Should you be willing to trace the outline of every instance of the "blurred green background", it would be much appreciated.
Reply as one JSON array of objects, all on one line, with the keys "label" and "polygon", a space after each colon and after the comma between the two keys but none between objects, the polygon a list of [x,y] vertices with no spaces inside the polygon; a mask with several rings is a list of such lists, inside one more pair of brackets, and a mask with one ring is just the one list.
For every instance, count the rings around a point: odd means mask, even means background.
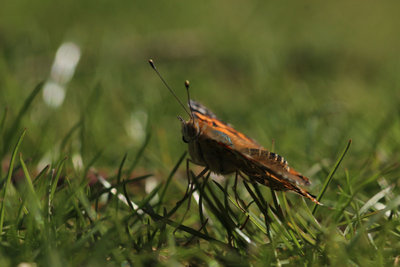
[{"label": "blurred green background", "polygon": [[[181,141],[180,125],[176,115],[186,115],[148,65],[147,60],[153,58],[162,74],[183,101],[187,98],[183,84],[185,79],[191,80],[191,96],[213,110],[222,120],[230,122],[239,130],[256,139],[268,149],[275,139],[275,150],[287,158],[291,165],[312,177],[317,187],[325,175],[318,172],[318,166],[330,166],[349,138],[353,139],[353,145],[344,166],[356,175],[372,161],[377,166],[398,161],[399,151],[399,122],[400,42],[398,10],[400,6],[397,1],[382,3],[371,1],[216,1],[195,2],[187,1],[7,1],[2,3],[0,14],[0,101],[1,115],[8,106],[6,126],[11,124],[28,95],[39,82],[47,80],[58,48],[65,42],[72,42],[79,46],[81,57],[72,79],[66,86],[66,97],[59,109],[46,106],[41,94],[37,97],[19,127],[29,129],[22,149],[25,158],[31,158],[31,164],[56,160],[66,155],[79,154],[86,165],[97,153],[103,152],[94,165],[101,168],[115,168],[125,152],[132,158],[143,143],[147,132],[151,132],[151,139],[140,165],[143,171],[167,173],[186,148]],[[10,152],[16,136],[11,143],[3,144],[3,150]],[[60,143],[73,130],[67,145]]]}]

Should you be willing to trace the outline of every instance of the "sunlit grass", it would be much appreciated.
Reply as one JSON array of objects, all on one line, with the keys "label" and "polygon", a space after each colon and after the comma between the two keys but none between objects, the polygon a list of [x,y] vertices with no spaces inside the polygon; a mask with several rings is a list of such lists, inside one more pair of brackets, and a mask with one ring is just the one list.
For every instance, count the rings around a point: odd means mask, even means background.
[{"label": "sunlit grass", "polygon": [[[102,265],[135,266],[170,265],[317,266],[393,266],[400,261],[399,177],[400,135],[398,61],[397,6],[373,4],[342,7],[342,3],[266,3],[257,2],[200,4],[190,3],[159,3],[157,9],[151,3],[119,2],[111,7],[104,3],[88,1],[82,6],[74,1],[63,4],[64,14],[57,14],[60,7],[48,2],[34,3],[23,2],[2,5],[0,32],[0,99],[0,266],[15,266],[23,262],[47,266],[95,266]],[[324,204],[320,207],[296,194],[272,191],[268,188],[239,179],[236,196],[233,176],[221,177],[207,174],[197,177],[202,169],[192,164],[186,169],[186,145],[181,141],[180,124],[176,116],[187,116],[147,64],[149,57],[157,61],[157,67],[182,101],[186,98],[184,80],[191,80],[191,97],[207,106],[223,120],[286,158],[293,167],[311,178],[312,184],[308,190]],[[66,96],[58,106],[49,106],[43,96],[46,81],[56,79],[51,69],[59,48],[72,41],[80,56],[63,87]],[[46,96],[53,96],[48,86]]]},{"label": "sunlit grass", "polygon": [[[177,182],[185,184],[185,172],[177,173],[179,168],[183,169],[184,153],[171,170],[170,175],[148,192],[133,193],[132,185],[139,185],[152,175],[132,176],[144,156],[148,140],[136,152],[136,158],[129,162],[126,154],[116,166],[115,175],[108,178],[112,186],[95,170],[89,166],[97,161],[95,157],[89,165],[74,171],[74,162],[68,158],[60,159],[36,174],[31,165],[24,160],[23,151],[17,156],[26,133],[25,129],[13,150],[10,160],[8,172],[3,183],[0,228],[2,232],[2,263],[14,265],[23,262],[34,262],[50,265],[85,265],[110,263],[115,264],[144,264],[172,262],[206,264],[266,264],[347,264],[366,265],[378,261],[383,264],[395,262],[400,236],[398,207],[400,200],[394,190],[383,177],[374,174],[362,184],[354,184],[348,171],[344,172],[345,183],[336,190],[332,189],[331,183],[350,146],[350,141],[327,174],[327,178],[317,198],[326,205],[313,207],[313,203],[296,195],[273,192],[262,186],[244,181],[239,183],[239,204],[235,198],[232,180],[214,181],[208,176],[197,176],[190,171],[191,182],[185,192],[185,187],[174,188]],[[378,193],[368,196],[363,188],[379,178],[378,184],[386,187]],[[337,196],[335,200],[322,198],[329,187]],[[94,183],[87,180],[88,175],[96,178],[101,182]],[[23,106],[23,110],[28,110],[30,103]],[[17,180],[11,184],[11,177]]]}]

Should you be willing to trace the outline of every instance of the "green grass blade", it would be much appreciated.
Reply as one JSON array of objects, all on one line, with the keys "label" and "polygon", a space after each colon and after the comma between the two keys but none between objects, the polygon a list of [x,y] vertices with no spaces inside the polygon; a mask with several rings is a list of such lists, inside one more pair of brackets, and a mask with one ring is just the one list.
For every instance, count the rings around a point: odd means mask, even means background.
[{"label": "green grass blade", "polygon": [[39,182],[42,178],[43,177],[45,177],[50,167],[50,165],[46,165],[39,173],[35,178],[33,182],[34,184],[38,184]]},{"label": "green grass blade", "polygon": [[24,129],[18,140],[16,145],[13,151],[9,166],[8,172],[5,185],[4,186],[2,194],[2,198],[0,216],[0,235],[2,235],[5,212],[5,202],[7,189],[11,181],[15,160],[16,159],[18,150],[26,133],[26,129]]},{"label": "green grass blade", "polygon": [[117,177],[117,185],[119,185],[121,181],[122,175],[122,173],[123,167],[127,158],[127,153],[125,153],[123,158],[119,166]]},{"label": "green grass blade", "polygon": [[26,181],[28,194],[26,199],[28,200],[27,204],[33,214],[36,221],[39,225],[39,226],[43,226],[44,222],[43,217],[41,212],[42,210],[40,201],[38,196],[37,195],[35,190],[28,170],[24,161],[23,160],[22,155],[21,153],[19,157],[23,172],[24,172],[25,179]]},{"label": "green grass blade", "polygon": [[127,191],[126,186],[127,183],[123,183],[125,182],[123,180],[122,186],[123,192],[125,197],[127,201],[127,203],[129,207],[133,212],[137,212],[137,209],[135,209],[132,203],[132,201],[131,201]]},{"label": "green grass blade", "polygon": [[397,197],[389,202],[384,209],[382,209],[373,214],[367,223],[362,226],[357,232],[355,236],[352,239],[347,246],[347,250],[351,251],[357,247],[357,244],[361,236],[367,232],[367,228],[368,229],[381,218],[384,217],[386,212],[391,210],[400,206],[400,196],[397,196]]},{"label": "green grass blade", "polygon": [[218,243],[222,245],[226,245],[224,243],[208,235],[206,235],[196,230],[186,226],[185,225],[176,223],[176,222],[157,214],[153,211],[147,207],[142,208],[146,214],[147,213],[154,221],[158,221],[162,220],[167,224],[182,231],[186,232],[195,236],[203,239],[208,241],[212,241]]},{"label": "green grass blade", "polygon": [[245,216],[249,216],[251,222],[265,234],[267,235],[267,230],[262,221],[256,216],[251,212],[246,211],[241,209],[234,198],[230,195],[229,194],[222,186],[217,183],[215,183],[221,191],[223,191],[227,196],[227,197],[232,204],[239,210],[243,212]]},{"label": "green grass blade", "polygon": [[54,195],[57,188],[58,182],[61,175],[61,173],[63,169],[64,164],[67,158],[66,156],[60,163],[57,169],[56,175],[55,176],[52,182],[50,194],[49,198],[50,200],[50,204],[53,201]]},{"label": "green grass blade", "polygon": [[[299,233],[297,224],[296,223],[293,218],[290,207],[288,204],[286,197],[286,194],[282,194],[283,198],[283,204],[286,210],[286,214],[287,214],[289,219],[287,223],[292,225],[292,229],[296,232],[297,236],[301,237],[300,233]],[[292,231],[289,231],[290,234],[292,238],[292,240],[300,251],[301,251],[301,247],[302,248],[297,239],[297,238]]]},{"label": "green grass blade", "polygon": [[[343,159],[347,152],[350,147],[352,140],[350,139],[347,144],[345,148],[339,158],[336,162],[330,173],[328,175],[325,181],[321,191],[318,196],[317,198],[318,202],[321,202],[321,200],[327,189],[334,175]],[[312,214],[314,215],[319,205],[318,204],[314,204],[314,209],[313,207]]]},{"label": "green grass blade", "polygon": [[[19,112],[12,125],[6,135],[4,140],[4,144],[9,144],[9,141],[10,143],[12,137],[18,128],[22,119],[28,110],[36,96],[39,94],[43,86],[44,82],[40,82],[34,89],[27,98],[19,111]],[[4,153],[6,149],[8,149],[6,145],[4,148],[3,146],[3,151]]]},{"label": "green grass blade", "polygon": [[29,174],[29,172],[24,161],[23,160],[21,152],[19,156],[21,166],[22,166],[23,171],[26,179],[26,183],[29,191],[31,193],[35,193],[35,190],[33,185],[32,180]]},{"label": "green grass blade", "polygon": [[172,170],[169,175],[165,183],[165,185],[163,188],[163,189],[160,194],[159,203],[161,204],[163,201],[167,190],[173,177],[181,164],[185,158],[187,153],[186,150],[179,159],[177,163]]}]

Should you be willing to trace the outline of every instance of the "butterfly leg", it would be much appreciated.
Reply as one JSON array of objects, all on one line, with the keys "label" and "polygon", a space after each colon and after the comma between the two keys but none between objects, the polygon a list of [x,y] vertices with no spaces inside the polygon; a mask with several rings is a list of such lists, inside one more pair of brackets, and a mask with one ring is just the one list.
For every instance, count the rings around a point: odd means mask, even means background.
[{"label": "butterfly leg", "polygon": [[[211,172],[208,167],[205,167],[199,174],[195,176],[195,175],[190,169],[189,163],[193,162],[189,159],[187,159],[187,170],[188,184],[189,182],[188,187],[187,194],[192,194],[190,195],[195,195],[193,196],[198,203],[199,204],[199,208],[202,209],[202,204],[198,202],[200,202],[200,196],[195,192],[199,187],[204,186],[211,173]],[[203,185],[198,183],[199,178],[204,177],[205,175],[205,180],[203,181]],[[189,207],[190,205],[191,197],[190,199],[189,197]],[[198,186],[194,187],[195,183]]]},{"label": "butterfly leg", "polygon": [[[195,188],[190,191],[192,192],[190,192],[197,203],[198,205],[199,210],[200,222],[205,226],[209,220],[209,218],[205,218],[205,214],[208,217],[205,210],[203,205],[203,201],[204,189],[207,183],[207,181],[211,174],[211,172],[206,166],[196,177],[192,171],[190,171],[191,175],[193,178],[193,182],[196,186]],[[199,182],[199,178],[200,178],[204,176],[204,180],[200,183]],[[189,204],[187,209],[185,213],[185,216],[190,206],[190,204]],[[208,234],[206,229],[204,228],[205,233]],[[191,199],[190,197],[189,202],[190,203]],[[197,192],[195,190],[199,189]]]},{"label": "butterfly leg", "polygon": [[[197,190],[197,186],[195,189],[195,182],[197,185],[197,180],[201,177],[205,175],[209,170],[206,166],[196,177],[195,175],[190,169],[190,165],[189,167],[190,162],[193,162],[189,159],[187,159],[186,164],[186,169],[188,182],[188,186],[185,193],[185,196],[189,195],[187,194],[191,195]],[[188,203],[188,207],[187,211],[190,207],[191,201],[191,197],[189,197]],[[192,177],[193,179],[193,180],[191,179]]]},{"label": "butterfly leg", "polygon": [[190,167],[189,165],[191,161],[189,158],[187,158],[186,163],[186,174],[188,185],[186,190],[185,195],[189,194],[189,191],[193,190],[193,183],[191,181],[191,177],[190,179],[191,175]]},{"label": "butterfly leg", "polygon": [[186,190],[184,195],[181,200],[178,201],[175,208],[179,207],[187,198],[188,200],[188,207],[183,217],[184,218],[187,211],[190,208],[191,196],[193,194],[194,190],[194,185],[191,181],[192,172],[191,172],[189,167],[190,159],[187,159],[186,162],[186,170],[187,182],[188,182]]},{"label": "butterfly leg", "polygon": [[186,164],[186,171],[188,184],[184,195],[181,200],[178,201],[177,204],[176,208],[180,206],[185,200],[189,198],[189,205],[190,207],[191,194],[192,196],[193,192],[197,190],[198,186],[196,188],[194,187],[196,183],[191,182],[194,181],[191,177],[194,177],[194,179],[197,179],[205,174],[208,170],[207,168],[204,170],[197,176],[191,171],[189,165],[191,161],[190,159],[187,159]]},{"label": "butterfly leg", "polygon": [[[186,161],[186,171],[188,179],[189,181],[190,179],[190,168],[189,164],[194,162],[192,160],[188,158]],[[206,167],[194,178],[197,179],[205,175],[209,170],[209,169],[210,168]]]},{"label": "butterfly leg", "polygon": [[[191,206],[191,196],[193,196],[197,202],[199,199],[199,197],[196,191],[200,185],[197,182],[198,179],[203,176],[208,172],[209,172],[209,173],[206,177],[207,179],[210,173],[209,170],[207,167],[196,176],[195,175],[190,169],[189,167],[190,161],[191,163],[190,159],[187,159],[187,170],[188,186],[185,193],[184,197],[179,201],[181,202],[188,198],[187,208],[186,209],[178,225],[182,224]],[[201,202],[199,206],[199,208],[202,208]],[[173,231],[175,232],[178,228],[177,228]],[[197,185],[195,188],[195,184]]]},{"label": "butterfly leg", "polygon": [[[207,184],[207,182],[211,174],[211,171],[208,171],[208,172],[206,175],[202,184],[198,184],[199,190],[198,192],[194,192],[194,197],[198,204],[199,214],[200,221],[204,226],[209,220],[209,216],[206,211],[203,204],[203,197],[205,193],[205,187]],[[204,228],[204,232],[208,235],[207,230],[208,229]],[[212,225],[212,220],[211,223]]]},{"label": "butterfly leg", "polygon": [[[202,206],[200,202],[200,197],[198,193],[196,192],[197,188],[204,186],[211,173],[207,167],[196,176],[195,178],[194,176],[194,183],[193,182],[190,190],[190,194],[192,194],[196,201],[199,205],[200,206]],[[204,177],[205,174],[207,174],[204,181],[203,180],[203,185],[198,183],[198,179],[201,177]],[[190,206],[191,198],[189,198],[188,205],[188,209]],[[198,187],[194,188],[194,184],[196,184],[197,186]],[[189,172],[192,174],[193,177],[194,175],[193,172]],[[208,175],[207,173],[208,171]],[[201,208],[203,207],[199,207]]]},{"label": "butterfly leg", "polygon": [[[190,164],[192,161],[188,158],[186,161],[186,173],[188,184],[185,194],[185,196],[188,194],[192,194],[196,189],[195,187],[194,189],[194,184],[193,182],[195,178],[196,182],[200,177],[204,176],[209,170],[207,167],[205,168],[196,176],[195,175],[190,169]],[[191,179],[192,178],[194,179]]]}]

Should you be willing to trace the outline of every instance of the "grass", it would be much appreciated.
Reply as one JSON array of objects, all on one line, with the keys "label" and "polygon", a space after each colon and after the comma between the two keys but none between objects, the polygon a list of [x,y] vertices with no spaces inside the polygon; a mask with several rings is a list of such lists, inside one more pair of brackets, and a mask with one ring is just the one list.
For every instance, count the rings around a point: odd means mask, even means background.
[{"label": "grass", "polygon": [[[153,4],[123,1],[111,4],[88,1],[77,10],[77,1],[63,3],[63,14],[51,0],[33,4],[28,1],[13,3],[6,1],[0,12],[0,40],[0,185],[0,266],[15,266],[23,262],[47,266],[141,266],[157,265],[212,266],[299,266],[397,266],[400,259],[399,178],[400,119],[399,115],[398,64],[397,3],[383,6],[376,3],[362,6],[340,3],[260,3],[253,1],[245,3],[183,4],[178,2]],[[177,115],[186,115],[147,64],[149,57],[156,61],[158,69],[181,99],[185,99],[184,79],[190,79],[192,97],[209,107],[224,120],[286,158],[292,166],[311,178],[312,186],[307,189],[325,205],[318,206],[296,194],[275,192],[266,187],[239,180],[235,196],[233,176],[199,175],[202,169],[191,164],[188,172],[186,167],[187,149],[181,139]],[[48,81],[54,79],[51,67],[57,50],[65,41],[72,41],[80,46],[81,57],[71,81],[56,80],[65,87],[66,98],[58,108],[47,105],[43,96]]]}]

